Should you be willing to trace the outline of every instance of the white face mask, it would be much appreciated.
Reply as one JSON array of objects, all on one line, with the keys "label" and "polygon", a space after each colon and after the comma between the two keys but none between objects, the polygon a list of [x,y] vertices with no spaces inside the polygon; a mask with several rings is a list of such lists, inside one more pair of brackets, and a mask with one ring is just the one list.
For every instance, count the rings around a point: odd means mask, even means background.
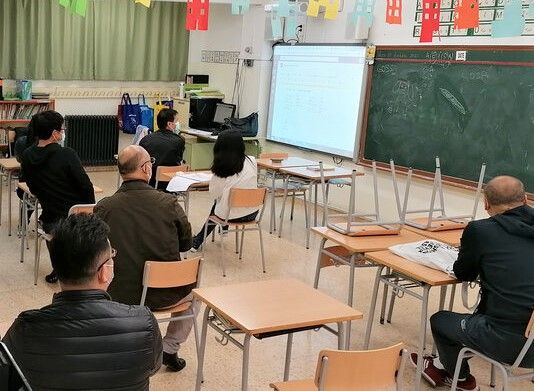
[{"label": "white face mask", "polygon": [[62,147],[64,147],[65,140],[65,136],[63,132],[59,140],[55,138],[55,141]]}]

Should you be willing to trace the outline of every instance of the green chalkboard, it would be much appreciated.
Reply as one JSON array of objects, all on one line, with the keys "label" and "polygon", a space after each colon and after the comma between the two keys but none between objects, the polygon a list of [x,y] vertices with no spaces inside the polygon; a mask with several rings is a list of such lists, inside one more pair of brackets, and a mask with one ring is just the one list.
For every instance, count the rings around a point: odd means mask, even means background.
[{"label": "green chalkboard", "polygon": [[421,50],[395,48],[388,50],[378,48],[375,63],[373,67],[361,145],[360,160],[386,162],[393,158],[396,164],[433,173],[435,166],[435,155],[440,157],[443,174],[460,180],[477,181],[481,163],[487,163],[485,182],[493,176],[504,174],[516,176],[524,182],[529,192],[534,192],[534,61],[534,47],[513,51],[479,49],[474,53],[467,51],[466,61],[456,61],[456,51],[446,47]]}]

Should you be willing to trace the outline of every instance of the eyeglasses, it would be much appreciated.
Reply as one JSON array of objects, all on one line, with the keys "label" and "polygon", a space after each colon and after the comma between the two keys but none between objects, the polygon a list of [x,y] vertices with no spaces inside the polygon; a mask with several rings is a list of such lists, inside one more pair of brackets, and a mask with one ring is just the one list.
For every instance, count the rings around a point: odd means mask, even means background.
[{"label": "eyeglasses", "polygon": [[[111,248],[111,254],[109,258],[108,258],[98,266],[97,271],[98,273],[100,270],[108,261],[113,260],[113,258],[117,255],[117,251],[113,248]],[[112,266],[112,265],[113,264],[109,265]]]},{"label": "eyeglasses", "polygon": [[150,160],[149,161],[145,161],[141,166],[142,166],[147,163],[151,163],[153,165],[155,163],[156,159],[154,157],[150,157]]}]

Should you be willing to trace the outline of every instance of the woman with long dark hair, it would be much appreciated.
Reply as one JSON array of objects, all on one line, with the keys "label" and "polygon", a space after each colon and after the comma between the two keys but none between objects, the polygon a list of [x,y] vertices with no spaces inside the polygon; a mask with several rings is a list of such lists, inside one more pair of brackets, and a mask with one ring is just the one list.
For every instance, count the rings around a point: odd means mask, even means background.
[{"label": "woman with long dark hair", "polygon": [[[231,188],[238,188],[253,189],[257,188],[257,166],[254,157],[246,156],[245,151],[245,145],[242,137],[240,131],[227,130],[219,134],[213,150],[214,157],[211,169],[213,176],[210,182],[209,187],[210,196],[215,200],[214,204],[209,215],[215,215],[223,220],[228,217],[228,220],[234,222],[246,222],[253,221],[258,214],[258,210],[254,208],[234,208],[229,211],[229,197]],[[196,250],[200,247],[204,240],[204,225],[199,232],[193,239],[193,244],[192,251]],[[207,233],[208,235],[212,232],[215,226],[209,223]]]}]

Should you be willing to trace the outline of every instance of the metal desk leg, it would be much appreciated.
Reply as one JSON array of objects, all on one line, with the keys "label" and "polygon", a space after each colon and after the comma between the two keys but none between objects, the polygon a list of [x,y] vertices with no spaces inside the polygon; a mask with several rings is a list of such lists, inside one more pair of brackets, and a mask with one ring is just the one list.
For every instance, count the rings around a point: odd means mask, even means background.
[{"label": "metal desk leg", "polygon": [[287,175],[284,179],[284,193],[283,197],[281,213],[280,217],[280,221],[278,229],[278,237],[281,238],[282,233],[283,225],[285,210],[285,206],[287,199],[288,185],[289,179],[289,175]]},{"label": "metal desk leg", "polygon": [[317,226],[317,211],[318,193],[318,184],[316,181],[314,184],[314,226]]},{"label": "metal desk leg", "polygon": [[452,311],[454,303],[455,297],[456,288],[456,284],[455,284],[451,286],[451,292],[449,304],[448,310],[451,311]]},{"label": "metal desk leg", "polygon": [[198,361],[196,382],[195,389],[197,391],[199,391],[203,380],[203,369],[206,340],[207,333],[208,319],[210,308],[206,306],[204,313],[201,333],[200,338],[200,343],[198,353]]},{"label": "metal desk leg", "polygon": [[421,376],[423,368],[423,356],[425,348],[427,321],[428,305],[428,301],[430,286],[426,284],[423,287],[423,293],[421,313],[420,330],[417,368],[414,381],[415,391],[419,391],[421,386]]},{"label": "metal desk leg", "polygon": [[366,332],[364,340],[363,350],[368,350],[373,322],[374,314],[375,312],[378,293],[381,275],[382,271],[385,267],[382,265],[378,265],[373,290],[371,303],[369,311],[369,314],[367,322]]},{"label": "metal desk leg", "polygon": [[[306,234],[306,249],[309,249],[310,231],[310,223],[311,217],[309,217],[308,208],[306,197],[306,192],[303,193],[304,205],[305,220]],[[311,193],[309,196],[311,201]]]},{"label": "metal desk leg", "polygon": [[285,359],[284,374],[283,381],[288,381],[289,378],[290,364],[292,349],[293,333],[289,333],[287,337],[286,355]]},{"label": "metal desk leg", "polygon": [[12,189],[12,173],[10,170],[8,173],[8,236],[11,236],[12,222],[12,215],[11,211],[12,203],[12,193],[11,195]]},{"label": "metal desk leg", "polygon": [[[387,284],[384,284],[383,291],[382,303],[381,307],[380,320],[380,324],[384,324],[385,314],[385,308],[386,306],[388,293],[389,287]],[[386,268],[386,273],[388,274],[392,273],[391,272],[390,268]]]},{"label": "metal desk leg", "polygon": [[242,375],[242,391],[247,391],[248,389],[248,378],[249,362],[250,344],[250,340],[251,336],[249,334],[245,334],[243,345],[243,352]]},{"label": "metal desk leg", "polygon": [[276,228],[275,223],[276,218],[275,205],[275,186],[276,186],[275,182],[276,178],[276,173],[272,171],[272,175],[271,196],[271,205],[270,222],[269,231],[271,235]]},{"label": "metal desk leg", "polygon": [[347,337],[346,336],[345,329],[346,331],[344,322],[337,322],[338,328],[338,350],[348,350],[349,341]]},{"label": "metal desk leg", "polygon": [[326,238],[322,238],[320,243],[316,268],[316,270],[314,282],[314,288],[317,289],[318,287],[319,280],[321,268],[321,265],[322,251],[324,248],[325,244],[327,240]]},{"label": "metal desk leg", "polygon": [[[359,254],[360,253],[355,253],[351,255],[350,260],[349,285],[349,289],[347,302],[348,306],[352,307],[353,303],[354,286],[355,264],[356,259]],[[351,323],[349,320],[347,323],[346,337],[347,341],[350,341],[351,331]]]}]

